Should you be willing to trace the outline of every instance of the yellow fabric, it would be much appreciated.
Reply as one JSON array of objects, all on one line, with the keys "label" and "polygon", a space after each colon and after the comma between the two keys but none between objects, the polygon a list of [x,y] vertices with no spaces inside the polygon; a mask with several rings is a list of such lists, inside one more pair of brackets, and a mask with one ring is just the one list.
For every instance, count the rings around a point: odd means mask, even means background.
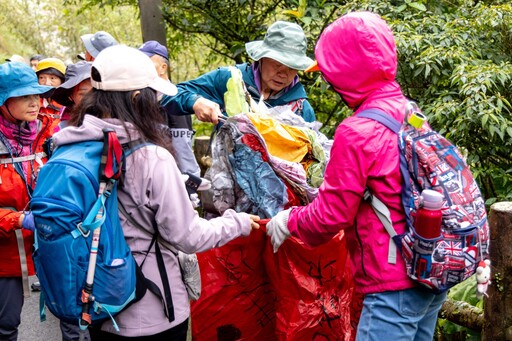
[{"label": "yellow fabric", "polygon": [[251,114],[249,117],[251,121],[266,142],[269,153],[272,155],[291,162],[301,162],[307,153],[310,146],[310,142],[307,135],[300,129],[287,125],[282,124],[271,118],[265,115]]},{"label": "yellow fabric", "polygon": [[238,68],[234,67],[230,67],[231,76],[227,82],[227,90],[224,94],[224,98],[225,108],[228,116],[233,116],[240,113],[246,113],[250,111],[249,106],[245,98],[244,85],[241,72]]},{"label": "yellow fabric", "polygon": [[66,66],[62,60],[55,58],[45,58],[39,62],[36,68],[36,73],[44,70],[49,68],[53,68],[59,71],[64,75],[65,75],[66,71]]}]

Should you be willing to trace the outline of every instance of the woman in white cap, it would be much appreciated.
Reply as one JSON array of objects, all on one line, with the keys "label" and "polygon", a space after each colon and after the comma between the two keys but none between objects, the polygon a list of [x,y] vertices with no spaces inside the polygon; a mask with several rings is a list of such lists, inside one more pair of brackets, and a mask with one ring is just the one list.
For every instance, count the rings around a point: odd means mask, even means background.
[{"label": "woman in white cap", "polygon": [[150,248],[153,234],[158,231],[160,245],[171,291],[172,304],[166,304],[165,310],[159,298],[149,291],[141,299],[114,317],[119,329],[118,333],[110,320],[91,330],[91,338],[99,340],[186,340],[190,313],[189,299],[182,277],[177,257],[170,247],[189,254],[203,251],[222,245],[242,235],[249,235],[252,229],[257,228],[259,217],[229,210],[221,217],[209,221],[201,218],[191,204],[179,170],[170,151],[170,141],[162,127],[163,121],[158,100],[158,93],[174,96],[178,90],[172,83],[159,77],[151,60],[142,51],[122,45],[117,45],[104,49],[93,62],[91,73],[92,90],[84,96],[76,109],[68,127],[55,134],[53,140],[55,146],[71,143],[101,138],[105,127],[114,129],[122,144],[138,141],[150,143],[137,149],[127,158],[123,184],[118,191],[119,202],[127,213],[120,216],[124,234],[134,256],[139,265],[144,259],[143,274],[157,285],[161,292],[165,292],[157,263],[155,248]]},{"label": "woman in white cap", "polygon": [[17,340],[21,312],[24,300],[24,294],[29,295],[28,276],[34,275],[32,256],[34,222],[30,212],[23,212],[28,206],[37,176],[38,170],[44,159],[44,154],[35,152],[38,148],[36,140],[42,142],[37,136],[37,120],[40,103],[40,96],[48,96],[54,88],[47,86],[39,85],[35,73],[27,64],[18,62],[11,62],[0,65],[0,226],[0,340]]},{"label": "woman in white cap", "polygon": [[[306,122],[316,121],[314,111],[307,99],[306,93],[298,78],[298,70],[305,70],[313,61],[306,55],[307,47],[307,40],[301,27],[297,24],[283,21],[277,21],[269,27],[263,40],[254,41],[246,44],[246,50],[249,56],[255,61],[251,64],[247,63],[236,65],[241,72],[247,89],[254,100],[258,103],[262,97],[266,105],[272,110],[278,110],[289,109],[293,112],[303,117]],[[200,121],[218,123],[218,117],[224,109],[224,94],[227,89],[226,83],[231,76],[230,68],[222,67],[192,80],[178,84],[179,91],[178,95],[171,98],[166,98],[162,100],[163,105],[170,103],[176,115],[195,114]]]}]

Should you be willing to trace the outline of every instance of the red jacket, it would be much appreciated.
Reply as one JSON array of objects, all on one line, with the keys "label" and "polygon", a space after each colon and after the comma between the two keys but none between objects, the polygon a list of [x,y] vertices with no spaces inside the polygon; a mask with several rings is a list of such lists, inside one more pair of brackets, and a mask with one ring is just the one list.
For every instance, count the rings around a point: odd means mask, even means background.
[{"label": "red jacket", "polygon": [[[35,159],[31,161],[24,161],[24,180],[11,163],[0,166],[0,248],[1,252],[0,263],[0,277],[20,277],[21,273],[20,260],[15,232],[19,227],[19,219],[23,210],[28,209],[29,199],[28,188],[34,188],[39,165]],[[27,230],[22,230],[28,266],[29,275],[34,275],[34,268],[32,258],[33,240],[33,233]],[[27,155],[34,154],[34,151],[42,151],[42,146],[45,139],[42,137],[47,135],[47,127],[54,121],[44,120],[43,125],[36,137],[31,147],[32,152],[23,153]],[[9,155],[3,154],[0,158],[9,158]],[[39,162],[46,162],[45,156]]]},{"label": "red jacket", "polygon": [[[59,124],[61,120],[61,110],[63,106],[52,100],[50,103],[42,102],[46,100],[41,97],[41,105],[38,118],[42,124],[37,137],[35,141],[38,147],[37,152],[42,152],[42,144],[56,132],[59,130]],[[46,106],[42,105],[46,104]]]}]

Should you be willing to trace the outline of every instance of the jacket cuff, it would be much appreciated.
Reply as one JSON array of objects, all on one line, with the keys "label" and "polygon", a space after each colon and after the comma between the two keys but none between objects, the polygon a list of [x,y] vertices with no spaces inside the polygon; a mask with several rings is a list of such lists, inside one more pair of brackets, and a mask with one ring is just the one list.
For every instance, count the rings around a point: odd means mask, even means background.
[{"label": "jacket cuff", "polygon": [[193,95],[189,97],[186,103],[186,107],[189,112],[193,114],[194,114],[194,112],[193,107],[195,103],[198,99],[203,97],[197,94],[193,94]]},{"label": "jacket cuff", "polygon": [[19,211],[21,212],[14,212],[9,215],[9,220],[8,218],[9,224],[10,227],[11,225],[12,229],[12,230],[21,229],[21,227],[19,224],[19,220],[23,212]]}]

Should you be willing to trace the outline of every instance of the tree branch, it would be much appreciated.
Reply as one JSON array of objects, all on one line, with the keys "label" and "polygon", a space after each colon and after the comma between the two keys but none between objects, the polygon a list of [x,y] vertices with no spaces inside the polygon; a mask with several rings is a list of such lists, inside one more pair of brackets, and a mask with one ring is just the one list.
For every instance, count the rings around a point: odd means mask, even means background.
[{"label": "tree branch", "polygon": [[448,298],[444,303],[439,313],[439,317],[459,325],[473,330],[478,332],[482,331],[484,320],[484,314],[483,310],[473,306],[465,302],[455,300]]}]

